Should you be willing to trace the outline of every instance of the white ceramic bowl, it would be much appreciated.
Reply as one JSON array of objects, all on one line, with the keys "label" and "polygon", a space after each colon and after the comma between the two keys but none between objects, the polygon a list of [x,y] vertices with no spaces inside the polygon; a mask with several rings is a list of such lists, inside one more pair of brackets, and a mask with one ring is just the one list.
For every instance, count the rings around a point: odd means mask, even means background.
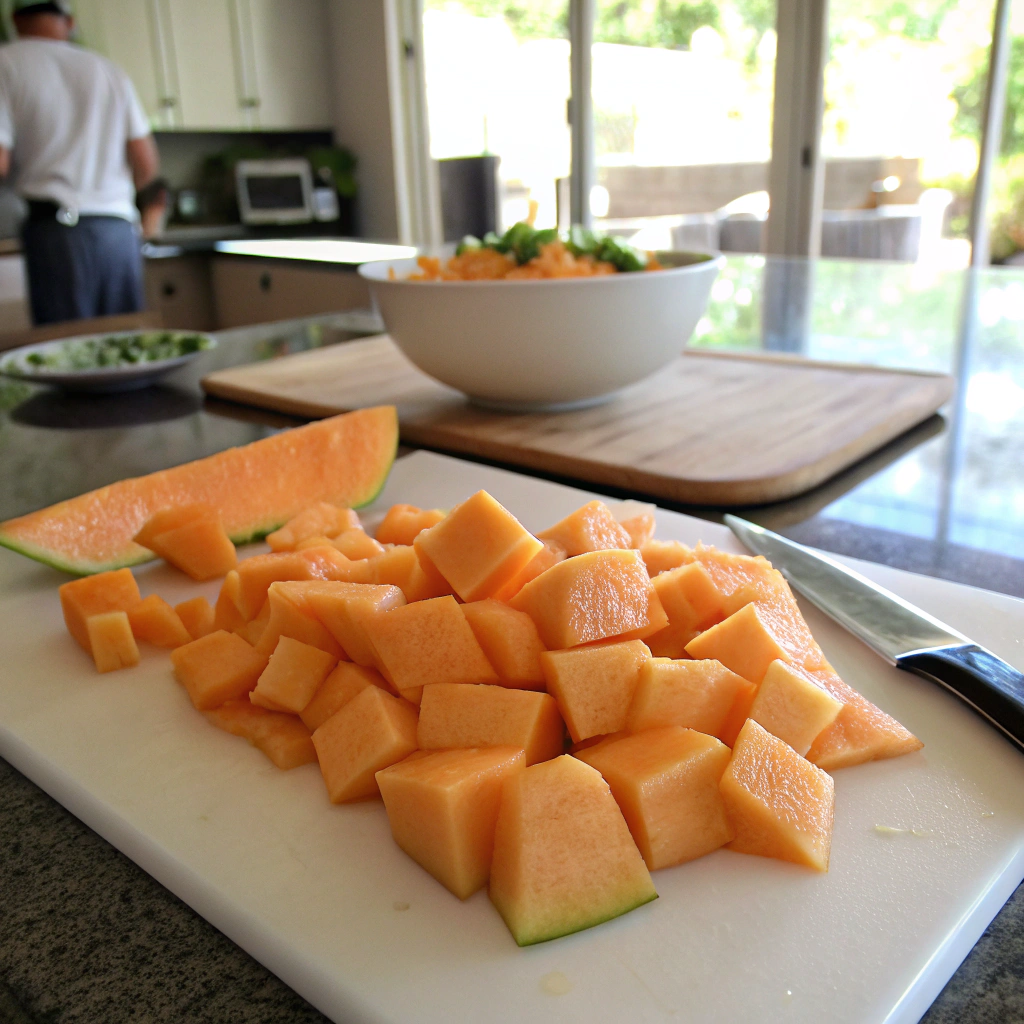
[{"label": "white ceramic bowl", "polygon": [[679,356],[704,312],[714,280],[725,260],[720,254],[670,252],[657,254],[666,267],[663,271],[623,273],[593,278],[500,281],[438,282],[404,280],[417,269],[415,259],[375,262],[359,267],[390,336],[413,363],[430,376],[461,391],[480,405],[515,411],[548,411],[594,405],[661,369]]}]

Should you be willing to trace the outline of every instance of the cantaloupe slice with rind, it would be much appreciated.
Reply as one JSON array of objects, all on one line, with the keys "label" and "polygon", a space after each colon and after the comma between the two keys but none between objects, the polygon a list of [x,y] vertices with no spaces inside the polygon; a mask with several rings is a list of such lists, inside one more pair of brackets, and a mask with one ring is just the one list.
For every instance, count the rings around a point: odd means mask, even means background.
[{"label": "cantaloupe slice with rind", "polygon": [[317,500],[359,508],[373,500],[382,488],[394,458],[398,440],[397,419],[393,405],[356,411],[285,431],[238,448],[142,477],[124,480],[0,525],[0,544],[66,572],[84,575],[149,561],[153,553],[131,540],[151,515],[158,510],[199,502],[215,507],[233,543],[243,544],[265,535]]},{"label": "cantaloupe slice with rind", "polygon": [[535,765],[505,780],[496,831],[488,894],[520,947],[545,941],[597,925],[658,898],[653,882],[608,785],[596,770],[571,756],[566,755]]}]

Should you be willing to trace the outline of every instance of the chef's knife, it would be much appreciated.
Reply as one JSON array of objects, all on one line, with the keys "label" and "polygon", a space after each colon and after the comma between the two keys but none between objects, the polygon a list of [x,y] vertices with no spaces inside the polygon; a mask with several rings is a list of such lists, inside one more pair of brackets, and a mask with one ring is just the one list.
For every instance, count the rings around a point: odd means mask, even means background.
[{"label": "chef's knife", "polygon": [[983,716],[1024,751],[1024,674],[947,625],[829,557],[740,518],[727,514],[724,521],[747,548],[766,557],[787,579],[792,586],[893,665],[925,677],[947,688]]}]

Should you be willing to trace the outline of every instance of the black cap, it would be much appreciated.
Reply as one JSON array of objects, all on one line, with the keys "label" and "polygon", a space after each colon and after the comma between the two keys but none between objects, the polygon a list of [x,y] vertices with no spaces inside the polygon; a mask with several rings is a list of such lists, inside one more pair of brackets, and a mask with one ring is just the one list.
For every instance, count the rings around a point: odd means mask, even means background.
[{"label": "black cap", "polygon": [[74,16],[69,0],[46,0],[42,3],[37,0],[15,0],[12,12],[13,17],[28,16],[39,14],[54,14],[70,18]]}]

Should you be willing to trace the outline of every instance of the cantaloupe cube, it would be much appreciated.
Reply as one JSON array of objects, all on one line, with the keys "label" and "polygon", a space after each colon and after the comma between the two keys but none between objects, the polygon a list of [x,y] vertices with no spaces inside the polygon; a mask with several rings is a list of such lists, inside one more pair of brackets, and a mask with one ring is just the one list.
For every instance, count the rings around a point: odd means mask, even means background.
[{"label": "cantaloupe cube", "polygon": [[716,659],[738,674],[756,684],[760,683],[772,662],[778,659],[789,660],[786,650],[762,618],[757,605],[751,602],[721,622],[704,631],[687,645],[686,652],[693,659]]},{"label": "cantaloupe cube", "polygon": [[525,567],[536,556],[543,544],[519,523],[517,519],[485,491],[479,491],[456,507],[439,523],[415,537],[415,548],[422,559],[432,564],[451,585],[462,600],[468,602],[490,597]]},{"label": "cantaloupe cube", "polygon": [[204,519],[187,523],[172,530],[162,532],[153,537],[148,546],[159,556],[198,582],[223,576],[237,565],[237,558],[235,547],[219,519],[214,520]]},{"label": "cantaloupe cube", "polygon": [[524,751],[510,747],[439,751],[423,757],[408,759],[376,773],[395,843],[460,899],[465,899],[485,885],[489,877],[495,829],[504,778],[525,768]]},{"label": "cantaloupe cube", "polygon": [[511,606],[530,615],[538,628],[542,641],[549,650],[563,649],[606,638],[641,639],[664,628],[668,622],[639,553],[632,550],[603,550],[572,557],[558,563],[522,588],[510,602]]},{"label": "cantaloupe cube", "polygon": [[331,538],[331,543],[343,554],[351,560],[359,560],[375,557],[385,552],[384,547],[360,527],[343,530]]},{"label": "cantaloupe cube", "polygon": [[126,611],[111,611],[89,616],[86,620],[86,627],[91,651],[97,671],[103,673],[139,664],[140,656]]},{"label": "cantaloupe cube", "polygon": [[540,655],[545,650],[535,624],[529,616],[496,599],[486,599],[462,605],[462,611],[485,655],[495,670],[502,685],[526,689],[545,690],[545,681],[540,662]]},{"label": "cantaloupe cube", "polygon": [[204,596],[199,596],[175,605],[174,609],[192,638],[197,639],[215,630],[215,611]]},{"label": "cantaloupe cube", "polygon": [[380,585],[399,586],[408,602],[419,601],[453,594],[453,588],[430,563],[421,559],[413,546],[397,546],[368,561],[368,581]]},{"label": "cantaloupe cube", "polygon": [[226,575],[220,589],[214,609],[214,628],[231,632],[244,625],[246,620],[239,608],[238,601],[240,597],[240,584],[237,570],[231,570]]},{"label": "cantaloupe cube", "polygon": [[596,770],[567,754],[511,775],[505,780],[496,828],[489,889],[489,896],[520,947],[592,927],[658,898],[652,880],[607,784]]},{"label": "cantaloupe cube", "polygon": [[494,598],[505,602],[509,601],[529,582],[554,565],[566,558],[565,550],[554,541],[545,540],[542,547],[530,562],[495,593]]},{"label": "cantaloupe cube", "polygon": [[313,732],[313,741],[331,802],[340,803],[379,795],[375,773],[400,761],[417,748],[416,735],[417,712],[415,707],[375,686],[368,686]]},{"label": "cantaloupe cube", "polygon": [[218,521],[219,512],[211,505],[204,503],[190,503],[190,504],[160,509],[148,519],[133,538],[136,543],[153,550],[151,542],[158,535],[196,521]]},{"label": "cantaloupe cube", "polygon": [[364,629],[379,660],[378,667],[403,696],[418,704],[422,686],[437,683],[498,683],[498,678],[475,637],[460,607],[452,596],[410,603],[365,619]]},{"label": "cantaloupe cube", "polygon": [[282,634],[250,697],[251,703],[273,710],[280,710],[298,714],[304,709],[337,663],[337,659],[328,653]]},{"label": "cantaloupe cube", "polygon": [[352,562],[333,547],[320,547],[301,551],[252,556],[239,563],[238,568],[239,579],[236,605],[248,621],[258,612],[266,598],[272,582],[315,580],[334,581],[349,581],[353,576],[365,574],[365,563]]},{"label": "cantaloupe cube", "polygon": [[630,547],[640,549],[653,538],[656,527],[656,520],[653,512],[643,512],[636,515],[620,520],[620,525],[626,530],[630,537]]},{"label": "cantaloupe cube", "polygon": [[86,619],[93,615],[114,611],[129,611],[142,600],[136,581],[129,568],[124,568],[81,578],[62,584],[59,589],[59,596],[65,623],[70,633],[83,649],[91,653]]},{"label": "cantaloupe cube", "polygon": [[628,731],[623,730],[621,731],[601,736],[590,737],[577,743],[572,743],[569,748],[568,753],[575,755],[583,751],[599,745],[605,745],[631,735]]},{"label": "cantaloupe cube", "polygon": [[843,707],[843,703],[833,697],[829,693],[786,662],[778,660],[771,663],[749,710],[749,717],[775,736],[787,743],[800,755],[806,755],[816,737],[834,721]]},{"label": "cantaloupe cube", "polygon": [[225,731],[244,738],[268,757],[278,768],[286,770],[317,761],[309,729],[292,715],[270,711],[253,705],[249,700],[233,700],[204,713],[210,722]]},{"label": "cantaloupe cube", "polygon": [[188,631],[176,610],[157,594],[152,594],[133,606],[127,613],[129,624],[136,640],[147,642],[163,648],[174,648],[190,642],[193,638]]},{"label": "cantaloupe cube", "polygon": [[732,755],[728,747],[714,737],[677,726],[667,726],[613,742],[597,744],[574,755],[597,769],[608,783],[648,867],[651,871],[693,860],[717,849],[734,838],[718,785]]},{"label": "cantaloupe cube", "polygon": [[314,695],[300,713],[300,717],[311,731],[317,728],[369,685],[376,685],[387,690],[387,683],[379,672],[371,668],[367,668],[343,661],[339,663],[325,679]]},{"label": "cantaloupe cube", "polygon": [[755,722],[748,720],[737,738],[729,764],[721,780],[720,789],[735,836],[729,846],[736,851],[791,861],[824,872],[828,867],[834,811],[834,783],[829,775],[800,756],[787,744],[770,734]]},{"label": "cantaloupe cube", "polygon": [[376,531],[375,537],[381,544],[412,545],[417,535],[424,530],[432,527],[442,520],[446,513],[440,509],[422,510],[416,506],[405,504],[395,504],[389,509]]},{"label": "cantaloupe cube", "polygon": [[725,614],[722,598],[704,567],[698,562],[692,562],[678,568],[665,571],[652,578],[652,582],[669,620],[669,626],[646,639],[653,655],[674,658],[687,658],[686,645],[701,632],[724,618]]},{"label": "cantaloupe cube", "polygon": [[642,668],[651,658],[650,651],[642,641],[634,640],[543,653],[540,658],[547,684],[548,692],[554,697],[574,742],[624,729]]},{"label": "cantaloupe cube", "polygon": [[176,678],[185,688],[194,706],[200,710],[210,710],[228,701],[245,697],[254,687],[268,660],[236,634],[223,631],[216,631],[172,651],[171,658]]},{"label": "cantaloupe cube", "polygon": [[319,502],[303,510],[277,530],[267,535],[266,541],[274,552],[294,550],[299,543],[313,537],[320,536],[330,537],[346,529],[359,527],[358,517],[354,510],[339,507],[326,502]]},{"label": "cantaloupe cube", "polygon": [[560,755],[564,748],[564,726],[554,699],[549,694],[497,686],[441,683],[424,687],[421,701],[417,744],[423,750],[477,747],[510,746],[524,749],[528,765]]},{"label": "cantaloupe cube", "polygon": [[265,631],[270,617],[270,602],[267,598],[256,618],[232,630],[252,646],[256,647]]},{"label": "cantaloupe cube", "polygon": [[256,646],[261,653],[268,657],[275,649],[280,638],[286,636],[324,651],[336,660],[343,656],[343,651],[337,640],[314,613],[308,595],[310,591],[336,585],[328,581],[278,581],[271,584],[268,591],[269,618]]},{"label": "cantaloupe cube", "polygon": [[661,573],[692,562],[695,558],[693,550],[681,542],[677,541],[662,541],[651,539],[640,548],[643,560],[652,579]]},{"label": "cantaloupe cube", "polygon": [[655,659],[642,666],[627,722],[627,728],[632,733],[663,726],[678,725],[724,739],[732,725],[732,710],[739,704],[746,710],[757,689],[753,684],[714,660],[675,660]]},{"label": "cantaloupe cube", "polygon": [[335,582],[330,585],[307,589],[306,600],[309,608],[336,639],[352,662],[365,667],[377,667],[377,654],[366,632],[366,623],[375,616],[406,604],[406,597],[398,586]]},{"label": "cantaloupe cube", "polygon": [[551,540],[562,546],[568,557],[594,551],[621,548],[630,548],[632,544],[629,531],[617,521],[608,506],[599,500],[594,500],[581,507],[553,526],[538,533],[539,540]]}]

